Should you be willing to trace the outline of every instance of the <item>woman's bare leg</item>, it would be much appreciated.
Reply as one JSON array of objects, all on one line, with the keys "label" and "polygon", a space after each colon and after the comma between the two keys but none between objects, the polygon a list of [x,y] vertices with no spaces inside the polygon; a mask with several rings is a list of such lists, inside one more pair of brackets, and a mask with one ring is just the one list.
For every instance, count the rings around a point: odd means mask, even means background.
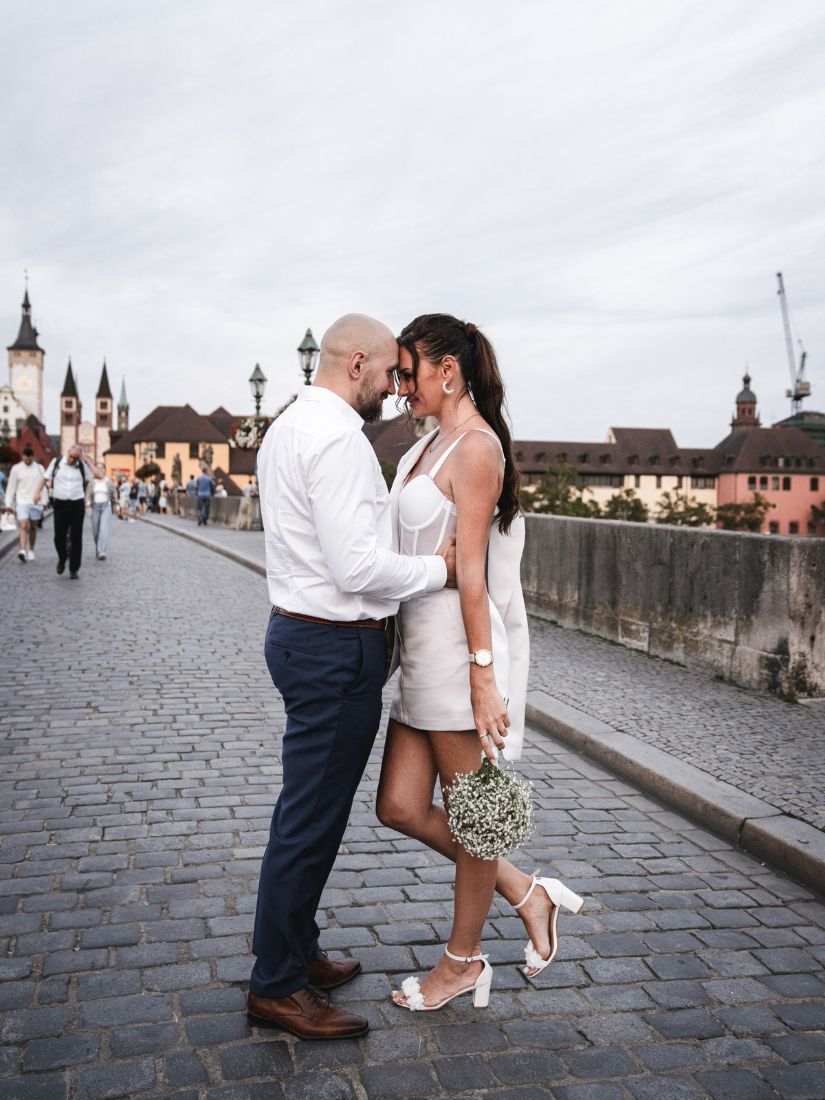
[{"label": "woman's bare leg", "polygon": [[[455,863],[459,847],[449,831],[445,810],[432,802],[438,767],[431,739],[457,735],[430,734],[390,720],[388,728],[377,797],[377,815],[384,825],[420,841]],[[549,952],[549,918],[553,907],[543,890],[535,890],[528,903],[519,912],[535,948],[545,958]],[[525,895],[532,879],[503,857],[497,863],[495,888],[499,894],[512,904],[517,904]],[[473,771],[480,765],[480,753],[476,738],[475,755],[462,770]]]}]

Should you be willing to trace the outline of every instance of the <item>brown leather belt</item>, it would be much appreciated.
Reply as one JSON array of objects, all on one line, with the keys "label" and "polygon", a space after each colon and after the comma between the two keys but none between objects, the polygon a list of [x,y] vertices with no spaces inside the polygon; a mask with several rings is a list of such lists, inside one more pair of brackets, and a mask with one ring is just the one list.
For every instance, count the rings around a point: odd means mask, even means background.
[{"label": "brown leather belt", "polygon": [[291,612],[275,606],[272,613],[279,615],[303,621],[336,627],[351,627],[384,630],[386,625],[386,619],[375,619],[371,618],[352,621],[336,621],[310,615]]}]

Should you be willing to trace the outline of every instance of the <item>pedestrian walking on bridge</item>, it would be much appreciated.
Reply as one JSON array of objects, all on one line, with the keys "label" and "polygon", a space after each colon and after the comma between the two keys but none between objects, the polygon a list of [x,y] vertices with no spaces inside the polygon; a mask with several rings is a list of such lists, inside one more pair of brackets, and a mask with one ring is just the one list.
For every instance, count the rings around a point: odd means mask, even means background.
[{"label": "pedestrian walking on bridge", "polygon": [[46,480],[52,494],[54,510],[54,542],[58,557],[57,574],[63,574],[68,557],[71,579],[78,579],[82,555],[82,539],[85,510],[86,485],[91,476],[91,472],[83,460],[82,449],[79,444],[72,444],[66,455],[53,460],[46,473]]}]

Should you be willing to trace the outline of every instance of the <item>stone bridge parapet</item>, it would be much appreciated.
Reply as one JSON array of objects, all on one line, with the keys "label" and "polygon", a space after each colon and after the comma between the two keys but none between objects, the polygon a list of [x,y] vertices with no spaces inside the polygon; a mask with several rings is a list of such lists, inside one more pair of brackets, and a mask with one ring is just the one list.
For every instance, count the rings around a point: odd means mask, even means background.
[{"label": "stone bridge parapet", "polygon": [[530,613],[687,666],[704,668],[740,686],[770,690],[788,698],[825,696],[825,539],[771,536],[671,526],[528,514],[526,547],[521,574]]}]

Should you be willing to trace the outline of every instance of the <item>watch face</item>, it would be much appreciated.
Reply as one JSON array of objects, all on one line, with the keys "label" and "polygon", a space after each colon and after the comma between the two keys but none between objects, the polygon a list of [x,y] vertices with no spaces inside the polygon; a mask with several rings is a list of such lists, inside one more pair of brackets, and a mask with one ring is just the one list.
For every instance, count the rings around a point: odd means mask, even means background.
[{"label": "watch face", "polygon": [[491,651],[482,649],[475,652],[475,663],[481,667],[485,667],[492,664],[493,657]]}]

